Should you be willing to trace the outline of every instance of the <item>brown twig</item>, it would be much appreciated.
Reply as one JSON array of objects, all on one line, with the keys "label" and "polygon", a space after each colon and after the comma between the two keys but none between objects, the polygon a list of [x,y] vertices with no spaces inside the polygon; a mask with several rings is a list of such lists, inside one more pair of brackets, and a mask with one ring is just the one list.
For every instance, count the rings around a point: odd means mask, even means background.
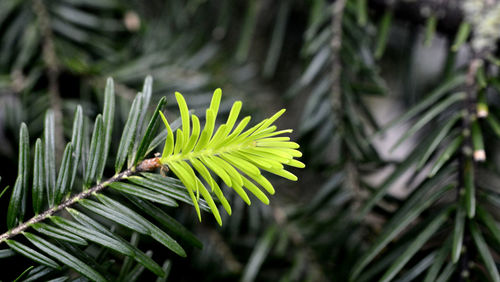
[{"label": "brown twig", "polygon": [[331,41],[332,61],[332,85],[331,100],[332,106],[334,113],[339,114],[341,109],[341,84],[342,64],[340,56],[340,52],[342,44],[342,22],[344,7],[345,9],[346,0],[337,0],[332,6],[332,20],[331,25],[332,37]]},{"label": "brown twig", "polygon": [[158,156],[154,158],[147,159],[138,164],[137,166],[126,170],[116,175],[105,181],[94,186],[89,189],[71,197],[62,203],[47,210],[42,213],[35,216],[11,230],[0,235],[0,243],[1,243],[23,232],[33,224],[43,221],[57,212],[71,206],[81,200],[89,197],[105,189],[109,184],[123,180],[130,176],[134,175],[141,172],[151,171],[161,166]]},{"label": "brown twig", "polygon": [[[461,147],[461,152],[459,158],[459,168],[458,179],[459,183],[457,193],[457,200],[459,202],[465,188],[465,173],[466,169],[471,169],[474,175],[476,172],[476,162],[484,160],[473,157],[473,148],[471,124],[477,117],[476,112],[476,106],[478,98],[478,85],[476,80],[476,76],[479,68],[481,67],[488,52],[484,50],[477,53],[475,53],[470,61],[466,77],[465,86],[466,98],[464,102],[464,107],[466,114],[462,121],[462,130],[465,137]],[[461,254],[459,264],[459,271],[457,271],[457,281],[467,281],[469,273],[469,263],[472,256],[470,253],[473,248],[472,239],[468,227],[468,222],[467,220],[463,242],[463,254]],[[467,167],[467,161],[472,159],[470,167]]]}]

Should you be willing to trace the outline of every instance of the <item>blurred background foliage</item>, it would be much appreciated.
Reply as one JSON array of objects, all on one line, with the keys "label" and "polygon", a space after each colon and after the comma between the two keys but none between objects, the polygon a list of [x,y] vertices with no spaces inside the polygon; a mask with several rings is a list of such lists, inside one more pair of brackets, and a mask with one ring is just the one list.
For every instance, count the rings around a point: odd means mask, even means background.
[{"label": "blurred background foliage", "polygon": [[[203,249],[187,249],[188,258],[181,258],[161,249],[152,241],[140,241],[141,248],[154,251],[155,257],[171,261],[169,280],[174,281],[349,281],[424,281],[482,281],[499,279],[496,265],[500,244],[497,221],[499,204],[498,137],[500,133],[498,120],[499,86],[497,50],[500,3],[496,1],[467,1],[299,0],[277,1],[255,0],[241,1],[219,0],[52,0],[1,0],[0,5],[0,132],[1,188],[14,184],[17,165],[18,132],[21,122],[28,123],[32,137],[42,135],[45,110],[52,108],[56,118],[56,146],[61,157],[63,140],[71,136],[71,117],[78,103],[83,106],[87,131],[103,103],[103,90],[108,76],[116,81],[118,129],[125,123],[132,100],[147,74],[153,77],[153,103],[166,95],[169,118],[175,117],[174,90],[183,93],[192,109],[207,108],[214,89],[220,87],[224,92],[222,111],[227,113],[233,100],[239,99],[245,102],[244,110],[259,119],[282,108],[289,109],[279,123],[282,127],[295,128],[293,136],[301,144],[307,168],[296,172],[300,180],[295,183],[274,179],[277,191],[269,207],[256,201],[249,207],[239,200],[234,200],[233,215],[223,219],[225,226],[219,227],[208,216],[200,225],[191,207],[169,208],[168,213],[194,232],[203,244]],[[134,279],[150,282],[153,274],[134,268]],[[6,279],[16,278],[27,266],[16,263]],[[100,262],[122,264],[103,254]],[[0,204],[6,207],[8,198],[2,197]],[[113,135],[116,144],[119,140],[119,133]],[[112,145],[111,156],[118,147]]]}]

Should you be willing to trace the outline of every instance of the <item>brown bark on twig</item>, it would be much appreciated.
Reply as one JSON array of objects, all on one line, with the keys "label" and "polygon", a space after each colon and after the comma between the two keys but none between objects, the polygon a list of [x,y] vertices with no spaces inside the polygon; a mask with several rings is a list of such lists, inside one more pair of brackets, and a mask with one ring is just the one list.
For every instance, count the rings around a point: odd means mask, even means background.
[{"label": "brown bark on twig", "polygon": [[332,20],[331,24],[332,36],[331,42],[332,58],[332,85],[331,100],[332,106],[334,113],[338,115],[341,109],[341,84],[342,64],[340,56],[340,52],[342,44],[342,21],[346,0],[337,0],[332,6]]},{"label": "brown bark on twig", "polygon": [[57,212],[71,206],[81,200],[89,197],[103,190],[111,183],[124,180],[128,177],[141,172],[151,171],[161,166],[159,160],[156,156],[155,158],[147,159],[138,164],[137,167],[131,168],[124,171],[103,182],[67,199],[60,204],[53,207],[19,225],[13,229],[0,235],[0,243],[1,243],[23,232],[33,224],[40,222],[48,218]]}]

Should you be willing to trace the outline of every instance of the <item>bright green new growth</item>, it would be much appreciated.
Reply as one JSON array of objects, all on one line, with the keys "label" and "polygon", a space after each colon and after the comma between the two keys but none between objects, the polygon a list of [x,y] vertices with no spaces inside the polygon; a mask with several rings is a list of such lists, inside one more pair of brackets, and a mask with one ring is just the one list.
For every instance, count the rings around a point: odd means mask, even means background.
[{"label": "bright green new growth", "polygon": [[286,111],[282,109],[271,117],[244,131],[250,120],[249,116],[243,118],[235,128],[235,125],[242,106],[241,100],[234,103],[225,124],[220,125],[214,133],[216,119],[222,94],[221,89],[216,89],[213,95],[210,107],[206,111],[206,120],[205,127],[201,130],[199,118],[195,114],[190,114],[184,98],[181,93],[175,92],[180,111],[182,123],[182,129],[177,130],[175,136],[167,120],[161,111],[160,114],[167,129],[168,133],[164,148],[160,161],[162,165],[167,166],[185,185],[194,205],[200,221],[201,217],[200,209],[198,203],[200,193],[205,199],[218,223],[222,225],[221,217],[213,199],[202,180],[208,184],[228,214],[231,214],[231,208],[221,189],[213,177],[213,173],[220,177],[227,186],[233,188],[246,203],[250,205],[250,200],[244,188],[249,191],[265,204],[270,204],[267,195],[255,184],[261,185],[269,194],[274,194],[275,190],[270,182],[261,173],[261,169],[296,182],[297,177],[284,169],[284,165],[301,168],[306,167],[303,163],[293,158],[302,156],[297,143],[291,142],[289,137],[276,137],[279,135],[292,132],[292,129],[276,131],[277,127],[271,124]]}]

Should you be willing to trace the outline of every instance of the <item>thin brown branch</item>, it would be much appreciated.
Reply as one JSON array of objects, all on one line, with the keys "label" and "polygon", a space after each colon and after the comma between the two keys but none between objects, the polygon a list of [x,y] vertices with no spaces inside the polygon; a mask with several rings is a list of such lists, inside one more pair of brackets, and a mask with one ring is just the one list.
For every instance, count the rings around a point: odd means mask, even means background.
[{"label": "thin brown branch", "polygon": [[89,189],[71,197],[62,203],[47,210],[42,213],[35,216],[11,230],[0,235],[0,243],[1,243],[23,232],[33,224],[43,221],[57,212],[71,206],[81,200],[89,197],[105,189],[109,184],[123,180],[132,175],[142,172],[151,171],[161,166],[158,156],[154,158],[147,159],[138,164],[137,167],[128,169],[116,175],[105,181],[94,186]]},{"label": "thin brown branch", "polygon": [[[467,96],[464,102],[464,108],[467,114],[463,117],[462,124],[462,130],[465,137],[464,141],[461,146],[461,152],[459,156],[458,186],[457,189],[457,202],[459,202],[465,190],[465,172],[468,159],[472,158],[471,122],[475,117],[475,105],[477,98],[475,78],[479,64],[479,59],[475,57],[470,61],[468,72],[466,78],[465,89]],[[464,234],[463,249],[464,250],[460,257],[458,265],[460,270],[457,273],[456,281],[465,281],[463,273],[468,273],[470,256],[469,252],[471,245],[470,233],[466,227]],[[471,169],[475,171],[474,162],[472,162],[472,167],[468,169]]]},{"label": "thin brown branch", "polygon": [[56,154],[56,158],[61,158],[63,150],[64,140],[62,118],[62,104],[59,87],[59,77],[60,73],[59,64],[55,50],[54,41],[51,27],[50,18],[45,5],[42,0],[33,0],[33,10],[37,17],[38,24],[42,37],[42,51],[44,63],[46,64],[49,87],[49,94],[51,106],[54,113],[54,119],[55,123],[54,128]]},{"label": "thin brown branch", "polygon": [[331,41],[332,61],[332,85],[331,100],[332,106],[334,113],[339,114],[341,109],[341,86],[342,64],[340,56],[340,52],[342,44],[342,21],[346,0],[337,0],[332,6],[332,20],[331,25],[332,37]]},{"label": "thin brown branch", "polygon": [[[477,117],[476,111],[478,99],[478,92],[479,86],[477,80],[477,72],[484,62],[484,58],[490,53],[486,50],[480,50],[480,52],[475,53],[469,63],[466,77],[465,86],[466,98],[464,102],[464,107],[466,114],[462,121],[462,130],[465,137],[461,147],[461,153],[459,157],[459,165],[457,197],[457,201],[459,202],[465,188],[465,174],[467,169],[472,170],[472,174],[476,174],[476,163],[485,159],[477,159],[475,153],[473,156],[472,127],[472,123]],[[456,279],[458,281],[468,281],[469,269],[470,268],[469,263],[472,257],[471,252],[474,248],[471,246],[473,245],[468,226],[464,232],[463,249],[463,254],[461,254],[458,266],[459,268]],[[467,164],[468,160],[472,160],[469,168]],[[468,225],[468,220],[465,225]]]}]

